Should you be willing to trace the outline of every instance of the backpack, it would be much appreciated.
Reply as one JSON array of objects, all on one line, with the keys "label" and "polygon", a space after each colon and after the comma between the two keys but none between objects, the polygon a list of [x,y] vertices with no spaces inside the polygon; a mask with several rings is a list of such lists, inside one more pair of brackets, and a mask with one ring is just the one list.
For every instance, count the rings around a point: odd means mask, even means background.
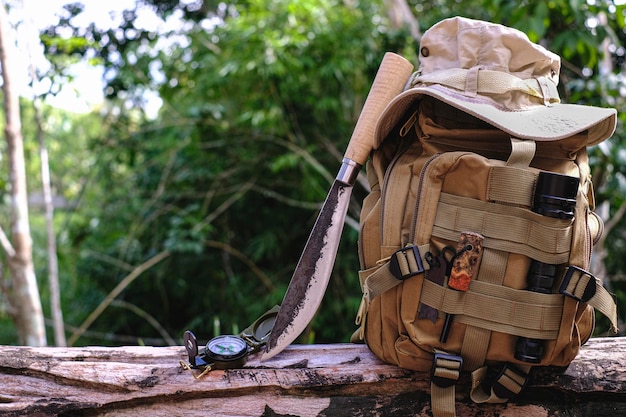
[{"label": "backpack", "polygon": [[[420,66],[405,90],[390,103],[379,119],[376,131],[378,145],[367,162],[366,171],[371,190],[362,203],[358,246],[361,268],[359,275],[363,296],[356,321],[359,327],[352,341],[363,341],[383,361],[416,371],[431,372],[431,402],[434,416],[454,416],[454,386],[463,370],[472,373],[471,399],[478,403],[502,403],[519,395],[533,366],[568,366],[593,332],[595,309],[605,314],[616,332],[617,314],[613,298],[589,271],[592,247],[602,234],[603,222],[593,211],[593,193],[587,148],[611,136],[615,128],[615,110],[560,103],[556,86],[561,61],[556,55],[530,42],[522,32],[499,25],[457,17],[441,21],[424,34],[420,47]],[[497,377],[486,381],[494,370]]]}]

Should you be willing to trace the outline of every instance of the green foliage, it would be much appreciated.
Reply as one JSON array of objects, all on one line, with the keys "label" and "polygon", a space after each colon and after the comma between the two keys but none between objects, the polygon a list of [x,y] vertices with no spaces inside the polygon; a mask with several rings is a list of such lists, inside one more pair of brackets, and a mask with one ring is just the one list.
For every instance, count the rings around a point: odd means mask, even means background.
[{"label": "green foliage", "polygon": [[[60,22],[40,35],[57,76],[64,74],[68,64],[79,58],[102,62],[106,69],[108,106],[84,117],[45,109],[54,187],[76,205],[56,215],[65,320],[76,327],[136,267],[166,249],[172,254],[145,272],[119,295],[120,302],[106,309],[77,344],[157,343],[162,334],[137,313],[142,310],[155,318],[172,337],[179,339],[185,329],[193,329],[201,338],[211,336],[218,326],[225,332],[244,327],[272,305],[280,302],[323,199],[327,193],[383,53],[392,49],[415,60],[417,45],[403,28],[390,28],[384,3],[377,0],[350,2],[335,0],[251,0],[231,3],[148,0],[141,2],[163,17],[183,15],[185,24],[166,33],[153,33],[137,25],[135,10],[124,14],[120,28],[103,30],[74,26],[81,7],[68,7]],[[513,25],[563,57],[561,94],[567,102],[623,107],[624,8],[604,1],[560,0],[541,1],[475,0],[436,2],[409,1],[423,31],[441,19],[458,14]],[[330,342],[347,341],[354,327],[353,321],[360,299],[355,230],[346,227],[328,292],[318,315],[301,341]],[[598,202],[614,214],[625,201],[623,111],[615,138],[591,151]],[[626,273],[623,219],[610,233],[606,266],[609,276]],[[145,92],[157,89],[164,105],[155,121],[145,118]],[[601,45],[608,35],[612,75],[600,75],[599,66],[605,57]],[[38,178],[35,142],[27,142],[30,177]],[[356,188],[349,216],[358,220],[359,206],[366,191]],[[41,247],[43,222],[34,214],[35,247]],[[106,340],[105,334],[130,335],[131,339]],[[622,297],[626,288],[614,281],[613,290]],[[2,331],[0,341],[10,344],[11,333]],[[607,24],[597,24],[601,12],[607,17]],[[46,276],[42,266],[38,267],[38,277]],[[44,252],[37,248],[39,266]],[[46,304],[46,285],[40,283]],[[27,138],[35,135],[27,126]]]},{"label": "green foliage", "polygon": [[[81,323],[73,317],[83,316],[134,267],[166,248],[174,254],[150,270],[119,296],[153,315],[175,338],[191,325],[202,335],[217,316],[224,328],[243,327],[271,305],[280,302],[303,245],[330,184],[383,52],[383,37],[375,30],[371,16],[378,11],[375,3],[348,5],[334,1],[267,2],[253,1],[242,6],[219,25],[208,31],[198,24],[186,32],[186,48],[174,47],[166,53],[151,53],[144,36],[111,42],[122,55],[116,62],[107,61],[116,74],[110,81],[109,96],[123,106],[144,88],[158,86],[165,105],[158,120],[148,121],[135,111],[111,113],[104,131],[91,137],[91,151],[97,158],[89,171],[94,185],[83,197],[68,231],[69,246],[76,248],[75,271],[81,284],[86,282],[94,290],[86,298],[87,286],[74,286],[74,293],[83,297],[85,307],[70,315],[72,323]],[[326,306],[312,329],[318,341],[347,340],[352,319],[337,328],[335,316],[353,317],[360,295],[356,273],[358,266],[354,245],[342,248],[335,276],[337,297]],[[143,319],[111,306],[91,328],[122,334],[153,335],[154,331]],[[159,85],[140,77],[155,60],[168,81]],[[104,40],[91,29],[74,28],[73,38]],[[106,60],[112,45],[92,53]],[[130,14],[124,29],[134,24]],[[355,233],[346,233],[346,239],[355,240]],[[59,25],[47,32],[61,33]]]}]

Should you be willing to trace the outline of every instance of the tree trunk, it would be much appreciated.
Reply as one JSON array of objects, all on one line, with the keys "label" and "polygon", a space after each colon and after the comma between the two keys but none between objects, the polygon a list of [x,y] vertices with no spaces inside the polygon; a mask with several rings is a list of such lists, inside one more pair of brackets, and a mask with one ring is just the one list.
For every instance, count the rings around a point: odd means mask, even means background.
[{"label": "tree trunk", "polygon": [[2,68],[5,119],[6,117],[5,136],[7,141],[10,189],[11,221],[10,237],[12,241],[14,253],[7,255],[11,284],[9,294],[9,300],[18,332],[20,343],[35,346],[46,346],[46,338],[43,314],[34,269],[32,255],[32,239],[30,233],[25,167],[19,103],[19,96],[12,82],[14,57],[14,48],[10,40],[10,26],[4,2],[0,6],[0,64]]},{"label": "tree trunk", "polygon": [[390,23],[391,28],[396,29],[400,29],[406,27],[411,36],[416,43],[421,42],[421,33],[419,27],[419,23],[417,19],[414,15],[407,1],[408,0],[385,0],[384,3]]},{"label": "tree trunk", "polygon": [[47,244],[47,271],[50,296],[50,308],[53,324],[55,345],[62,347],[66,346],[66,341],[60,293],[58,263],[56,240],[56,236],[54,226],[54,206],[53,206],[48,153],[44,137],[43,124],[41,110],[41,102],[40,98],[36,97],[33,102],[39,147],[40,157],[45,216]]}]

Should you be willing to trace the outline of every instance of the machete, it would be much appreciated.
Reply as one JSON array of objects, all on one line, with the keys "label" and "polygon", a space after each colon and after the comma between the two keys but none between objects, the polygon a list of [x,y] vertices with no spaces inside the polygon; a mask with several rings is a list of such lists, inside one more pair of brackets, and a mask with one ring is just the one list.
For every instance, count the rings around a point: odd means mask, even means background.
[{"label": "machete", "polygon": [[372,149],[376,149],[379,144],[375,143],[375,127],[379,116],[395,96],[402,92],[413,70],[413,65],[401,56],[388,52],[384,56],[352,135],[343,159],[341,167],[324,203],[299,260],[288,287],[261,360],[269,359],[279,353],[299,336],[309,323],[317,311],[325,293],[333,267],[354,183],[360,169],[365,163]]}]

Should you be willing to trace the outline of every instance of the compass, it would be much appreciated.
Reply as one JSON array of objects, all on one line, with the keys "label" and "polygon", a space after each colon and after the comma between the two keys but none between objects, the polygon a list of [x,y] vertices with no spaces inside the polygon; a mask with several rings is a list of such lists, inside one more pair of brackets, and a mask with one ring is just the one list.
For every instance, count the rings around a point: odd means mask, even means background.
[{"label": "compass", "polygon": [[[280,306],[274,306],[238,335],[221,335],[210,339],[204,347],[199,348],[196,336],[192,331],[186,330],[183,336],[184,343],[189,359],[189,365],[181,360],[180,363],[183,369],[190,370],[192,374],[197,379],[214,369],[222,370],[240,368],[244,366],[249,355],[256,353],[264,346],[269,337]],[[199,369],[203,371],[197,376],[191,369]]]},{"label": "compass", "polygon": [[248,354],[248,345],[244,339],[238,336],[232,335],[224,335],[215,337],[208,342],[205,349],[205,358],[214,363],[213,369],[218,369],[237,368],[244,365]]}]

